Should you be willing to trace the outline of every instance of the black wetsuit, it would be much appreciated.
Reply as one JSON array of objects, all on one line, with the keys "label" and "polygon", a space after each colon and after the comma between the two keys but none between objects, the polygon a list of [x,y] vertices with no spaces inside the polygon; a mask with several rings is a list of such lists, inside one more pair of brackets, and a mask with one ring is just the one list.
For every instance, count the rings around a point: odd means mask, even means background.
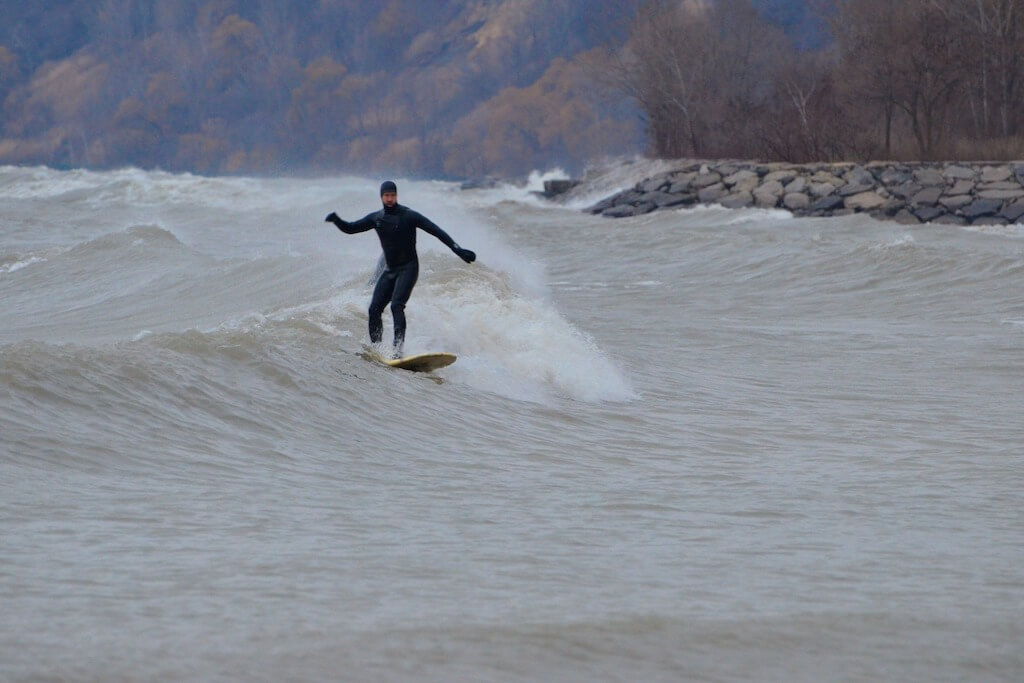
[{"label": "black wetsuit", "polygon": [[399,353],[405,338],[406,323],[405,306],[417,281],[419,267],[416,246],[416,233],[417,227],[436,237],[464,260],[471,261],[466,255],[473,253],[463,249],[443,230],[421,214],[397,203],[394,207],[386,207],[353,222],[344,221],[333,214],[328,217],[343,233],[354,234],[375,229],[379,237],[387,267],[377,280],[369,308],[369,332],[372,343],[380,343],[383,335],[382,312],[390,300],[394,325],[394,346]]}]

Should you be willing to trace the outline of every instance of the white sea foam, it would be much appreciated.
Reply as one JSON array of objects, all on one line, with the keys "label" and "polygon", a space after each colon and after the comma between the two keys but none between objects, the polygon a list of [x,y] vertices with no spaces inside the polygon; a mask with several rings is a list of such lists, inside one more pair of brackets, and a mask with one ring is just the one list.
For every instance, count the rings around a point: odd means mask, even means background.
[{"label": "white sea foam", "polygon": [[871,245],[871,249],[875,251],[880,251],[884,252],[889,251],[909,249],[917,246],[916,241],[912,234],[905,233],[891,237],[883,242]]},{"label": "white sea foam", "polygon": [[678,168],[676,163],[670,160],[650,159],[641,157],[609,159],[593,163],[584,173],[581,185],[568,193],[565,197],[559,198],[559,203],[571,209],[582,210],[609,196],[630,188],[640,181],[658,174]]},{"label": "white sea foam", "polygon": [[0,273],[12,273],[23,269],[37,263],[46,262],[45,258],[36,256],[32,256],[25,259],[19,260],[6,264],[0,265]]},{"label": "white sea foam", "polygon": [[1017,224],[997,225],[979,225],[963,226],[963,229],[972,232],[1008,237],[1024,237],[1024,223],[1015,223]]},{"label": "white sea foam", "polygon": [[409,351],[450,350],[461,357],[455,372],[464,381],[475,387],[515,398],[539,400],[549,395],[562,396],[588,401],[633,399],[636,395],[623,372],[600,350],[591,338],[568,321],[548,302],[528,298],[509,291],[496,291],[490,282],[476,278],[458,283],[426,284],[417,295],[421,300],[410,313],[416,315],[417,325],[408,342]]}]

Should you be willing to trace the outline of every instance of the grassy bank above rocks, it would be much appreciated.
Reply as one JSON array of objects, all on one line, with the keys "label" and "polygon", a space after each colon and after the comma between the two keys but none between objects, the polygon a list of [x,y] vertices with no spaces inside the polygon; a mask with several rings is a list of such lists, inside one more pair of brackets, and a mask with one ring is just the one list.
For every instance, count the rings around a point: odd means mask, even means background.
[{"label": "grassy bank above rocks", "polygon": [[662,209],[680,208],[700,204],[716,204],[729,208],[782,208],[800,216],[834,216],[864,212],[876,218],[910,224],[930,222],[963,225],[1003,225],[1024,221],[1024,162],[998,163],[936,162],[902,163],[896,162],[796,164],[764,163],[737,161],[693,161],[643,180],[630,189],[610,196],[586,210],[607,217],[635,216]]}]

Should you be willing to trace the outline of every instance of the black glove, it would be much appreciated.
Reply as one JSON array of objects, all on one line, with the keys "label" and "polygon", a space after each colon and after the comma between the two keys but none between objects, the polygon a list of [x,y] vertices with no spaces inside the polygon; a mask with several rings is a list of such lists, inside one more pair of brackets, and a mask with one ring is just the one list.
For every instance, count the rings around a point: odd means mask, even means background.
[{"label": "black glove", "polygon": [[467,263],[472,263],[476,260],[476,255],[473,251],[456,246],[453,250],[457,255]]},{"label": "black glove", "polygon": [[325,217],[325,222],[330,222],[336,224],[341,220],[335,212],[331,212],[330,214]]}]

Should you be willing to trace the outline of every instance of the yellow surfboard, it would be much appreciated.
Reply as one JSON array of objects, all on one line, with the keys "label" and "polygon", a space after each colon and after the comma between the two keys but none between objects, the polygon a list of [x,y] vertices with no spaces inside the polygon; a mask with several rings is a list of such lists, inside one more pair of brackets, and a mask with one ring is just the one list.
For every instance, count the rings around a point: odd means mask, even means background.
[{"label": "yellow surfboard", "polygon": [[377,360],[391,367],[417,372],[429,372],[450,365],[456,361],[457,356],[453,354],[444,352],[433,352],[413,355],[397,359],[389,359],[378,355]]}]

